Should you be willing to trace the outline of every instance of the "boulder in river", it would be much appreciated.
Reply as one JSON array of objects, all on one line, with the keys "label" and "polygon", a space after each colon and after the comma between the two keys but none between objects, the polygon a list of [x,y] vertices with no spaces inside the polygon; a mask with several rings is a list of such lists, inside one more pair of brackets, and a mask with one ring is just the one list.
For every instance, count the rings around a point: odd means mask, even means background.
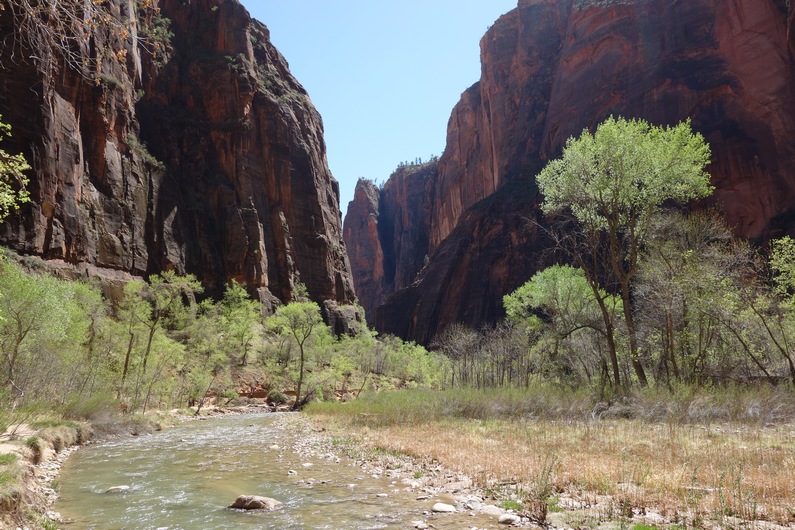
[{"label": "boulder in river", "polygon": [[113,494],[126,493],[130,491],[130,486],[124,485],[119,485],[121,486],[116,486],[108,488],[105,493]]},{"label": "boulder in river", "polygon": [[240,495],[229,508],[247,510],[261,510],[270,511],[282,506],[283,503],[277,500],[268,497],[248,495]]}]

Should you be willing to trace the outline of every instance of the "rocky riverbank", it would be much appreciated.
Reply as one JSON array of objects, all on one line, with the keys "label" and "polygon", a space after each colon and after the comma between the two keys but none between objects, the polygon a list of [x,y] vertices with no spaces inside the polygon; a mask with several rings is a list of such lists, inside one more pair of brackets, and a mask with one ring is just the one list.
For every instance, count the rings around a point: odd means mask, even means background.
[{"label": "rocky riverbank", "polygon": [[[426,505],[421,518],[411,522],[413,527],[420,529],[434,528],[440,519],[451,513],[466,514],[474,518],[486,516],[493,524],[485,528],[491,528],[495,525],[511,525],[517,527],[544,527],[543,522],[533,519],[532,515],[523,512],[518,502],[503,502],[510,498],[498,499],[479,488],[471,477],[463,473],[450,470],[433,461],[417,459],[405,454],[375,450],[350,438],[337,437],[305,416],[292,414],[282,416],[276,424],[277,428],[305,433],[300,443],[292,449],[303,457],[320,457],[340,462],[341,458],[350,459],[350,464],[359,468],[363,474],[377,479],[386,477],[394,489],[410,493],[417,502]],[[478,530],[480,526],[469,526],[469,530]],[[384,492],[381,496],[386,497],[390,493]],[[508,509],[503,506],[509,506],[516,509]]]},{"label": "rocky riverbank", "polygon": [[[32,530],[46,527],[48,521],[57,520],[57,515],[50,510],[57,497],[57,480],[62,464],[66,458],[81,446],[120,436],[136,436],[157,431],[162,428],[161,420],[168,416],[154,416],[150,418],[118,417],[101,422],[93,423],[66,421],[49,421],[38,427],[36,423],[10,425],[0,437],[0,456],[5,455],[7,469],[0,471],[6,478],[0,493],[0,528],[12,528]],[[178,415],[168,415],[174,422],[178,421]]]},{"label": "rocky riverbank", "polygon": [[[455,471],[430,458],[418,458],[403,454],[403,450],[385,451],[374,444],[366,427],[341,431],[330,425],[324,426],[321,418],[297,414],[278,414],[268,424],[268,430],[278,432],[262,445],[262,453],[284,453],[283,472],[299,488],[325,488],[324,484],[348,480],[353,482],[374,480],[383,485],[383,491],[369,491],[373,504],[381,506],[398,501],[406,508],[402,513],[411,515],[405,522],[416,528],[456,528],[483,529],[507,526],[554,529],[599,528],[604,530],[640,524],[662,528],[675,524],[670,515],[645,504],[640,510],[634,496],[639,486],[631,483],[619,484],[621,494],[610,496],[580,491],[554,490],[542,498],[534,497],[533,488],[539,485],[508,481],[494,482],[474,468]],[[47,521],[59,521],[59,515],[51,510],[57,496],[57,482],[62,463],[79,446],[67,446],[62,443],[56,452],[56,443],[39,464],[30,464],[30,472],[26,476],[26,518],[9,518],[2,521],[2,528],[52,528]],[[262,407],[261,408],[209,409],[206,416],[197,417],[171,414],[160,416],[171,424],[186,421],[207,419],[211,416],[263,412]],[[104,438],[124,435],[124,428],[104,426],[98,430]],[[756,528],[770,529],[783,527],[764,521],[756,521]],[[251,425],[242,424],[244,429],[255,429],[258,420],[252,419]],[[126,435],[143,434],[147,431],[131,429]],[[718,528],[706,520],[703,528]],[[218,499],[225,506],[235,499]],[[258,491],[238,491],[239,494],[258,494]],[[350,484],[356,490],[363,485]],[[154,422],[151,430],[159,428]]]},{"label": "rocky riverbank", "polygon": [[[284,431],[286,437],[291,433],[301,433],[299,442],[289,449],[302,459],[324,459],[340,465],[353,466],[361,470],[362,476],[387,479],[392,486],[379,495],[385,498],[399,491],[408,493],[410,502],[416,502],[418,517],[410,522],[414,528],[431,528],[453,513],[472,517],[473,523],[480,522],[480,526],[473,525],[467,528],[491,528],[501,524],[528,527],[534,526],[532,519],[513,510],[506,509],[501,503],[476,487],[472,478],[464,474],[450,471],[434,462],[415,459],[410,456],[373,450],[350,440],[333,437],[331,433],[302,414],[282,414],[273,423],[274,428]],[[63,462],[81,446],[77,444],[69,445],[56,443],[43,452],[41,460],[37,463],[28,454],[24,479],[24,492],[16,509],[3,520],[2,527],[32,530],[51,527],[60,521],[60,515],[51,509],[58,497],[58,478]],[[219,408],[208,409],[201,417],[188,416],[175,412],[157,416],[158,420],[145,425],[101,424],[90,440],[81,440],[81,444],[94,444],[114,437],[144,435],[160,429],[163,423],[171,425],[186,421],[200,421],[212,416],[264,411],[260,407],[227,409]],[[303,480],[296,476],[296,483],[301,486],[312,487],[311,479]],[[491,525],[482,525],[483,520],[493,521]]]}]

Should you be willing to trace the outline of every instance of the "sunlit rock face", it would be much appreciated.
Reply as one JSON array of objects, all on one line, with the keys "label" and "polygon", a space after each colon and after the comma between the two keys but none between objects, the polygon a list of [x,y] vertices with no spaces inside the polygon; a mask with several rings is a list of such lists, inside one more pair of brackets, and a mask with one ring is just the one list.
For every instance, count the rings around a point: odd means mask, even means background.
[{"label": "sunlit rock face", "polygon": [[[541,254],[547,246],[529,220],[542,220],[534,177],[549,159],[559,156],[567,138],[594,127],[610,115],[644,119],[655,124],[674,124],[689,118],[694,129],[704,135],[712,148],[710,171],[716,192],[705,204],[719,206],[738,235],[754,239],[795,231],[795,128],[794,95],[795,7],[782,0],[687,0],[619,0],[611,1],[521,0],[517,8],[496,21],[481,41],[482,79],[463,93],[450,117],[446,148],[435,173],[400,195],[418,202],[391,207],[393,212],[424,212],[410,217],[413,229],[404,232],[400,244],[417,252],[411,259],[385,250],[383,223],[395,227],[398,218],[380,210],[372,226],[352,223],[344,238],[364,249],[382,248],[380,253],[358,255],[352,267],[356,285],[369,273],[362,269],[390,271],[404,279],[401,283],[370,281],[368,316],[380,330],[426,343],[447,325],[456,321],[476,325],[501,317],[501,297],[528,279],[544,263]],[[380,203],[402,177],[396,174],[384,185],[376,202]],[[348,211],[358,212],[361,195],[356,196]],[[427,254],[428,265],[418,271],[416,261]]]},{"label": "sunlit rock face", "polygon": [[[111,7],[134,33],[120,36],[105,28],[85,29],[88,46],[79,52],[93,58],[102,50],[123,50],[122,54],[104,54],[99,72],[84,77],[65,67],[52,76],[19,55],[0,57],[0,115],[13,126],[14,137],[4,148],[24,152],[35,168],[31,181],[32,202],[0,227],[0,242],[21,252],[142,275],[168,270],[196,274],[210,291],[218,292],[233,278],[272,302],[291,300],[301,282],[314,300],[348,304],[354,301],[353,285],[342,236],[338,185],[328,169],[321,119],[302,86],[291,76],[286,61],[270,42],[268,28],[253,19],[237,1],[167,0],[159,2],[161,14],[170,20],[171,52],[155,55],[150,44],[138,38],[137,30],[152,22],[128,0],[113,0]],[[0,11],[0,31],[9,35],[13,26],[8,10]]]}]

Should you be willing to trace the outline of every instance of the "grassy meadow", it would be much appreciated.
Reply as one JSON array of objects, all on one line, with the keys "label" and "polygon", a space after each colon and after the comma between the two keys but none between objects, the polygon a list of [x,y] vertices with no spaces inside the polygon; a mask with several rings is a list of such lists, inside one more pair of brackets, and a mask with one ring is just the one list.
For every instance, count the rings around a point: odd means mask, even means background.
[{"label": "grassy meadow", "polygon": [[741,527],[762,524],[788,526],[795,524],[795,423],[795,399],[788,390],[765,389],[681,390],[675,393],[646,390],[613,402],[598,402],[585,392],[566,392],[542,383],[526,390],[484,391],[459,390],[439,392],[409,391],[374,394],[346,404],[316,403],[307,410],[314,420],[334,431],[372,449],[397,452],[468,474],[482,492],[504,502],[520,501],[520,510],[535,518],[570,527],[649,521],[659,528]]}]

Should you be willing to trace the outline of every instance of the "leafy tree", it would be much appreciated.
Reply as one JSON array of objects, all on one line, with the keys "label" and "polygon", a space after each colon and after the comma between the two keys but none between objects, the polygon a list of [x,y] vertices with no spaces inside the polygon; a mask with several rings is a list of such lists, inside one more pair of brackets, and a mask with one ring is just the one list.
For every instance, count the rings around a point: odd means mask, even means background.
[{"label": "leafy tree", "polygon": [[[0,148],[0,223],[4,220],[9,214],[21,204],[29,201],[29,196],[25,188],[28,182],[25,173],[30,167],[22,154],[12,155]],[[0,115],[0,143],[6,138],[11,136],[11,126],[2,122],[2,115]]]},{"label": "leafy tree", "polygon": [[795,386],[795,334],[795,240],[788,236],[772,241],[771,246],[770,266],[774,274],[773,279],[774,284],[773,293],[777,297],[769,297],[759,296],[748,305],[750,309],[758,320],[771,342],[771,350],[777,353],[786,365],[792,382]]},{"label": "leafy tree", "polygon": [[296,399],[293,408],[297,410],[309,399],[310,394],[302,395],[308,359],[308,342],[310,338],[315,338],[320,335],[329,333],[328,328],[322,320],[319,306],[314,302],[293,302],[287,305],[279,307],[274,314],[266,320],[266,328],[274,334],[290,339],[298,348],[298,368],[296,384]]},{"label": "leafy tree", "polygon": [[502,300],[509,320],[525,327],[528,331],[542,334],[535,348],[536,352],[548,352],[550,358],[539,367],[546,371],[556,365],[563,372],[574,373],[578,365],[583,368],[587,379],[603,367],[604,358],[587,359],[582,356],[582,350],[601,352],[601,347],[584,348],[582,343],[599,343],[606,333],[599,304],[607,308],[611,323],[615,323],[621,304],[619,296],[610,295],[600,288],[595,294],[582,270],[568,265],[554,265],[537,273],[527,282]]},{"label": "leafy tree", "polygon": [[624,320],[627,328],[631,362],[640,384],[647,385],[647,378],[641,362],[631,292],[631,283],[637,271],[639,255],[646,241],[653,218],[668,201],[684,202],[705,197],[713,191],[704,168],[709,161],[710,151],[702,136],[691,131],[689,121],[673,127],[656,127],[642,121],[611,117],[598,126],[594,135],[585,129],[579,139],[569,138],[560,158],[549,162],[537,177],[538,186],[545,198],[541,206],[543,213],[568,217],[577,227],[574,244],[567,245],[576,264],[582,269],[600,307],[605,324],[615,383],[621,384],[614,328],[608,309],[599,296],[600,282],[606,281],[608,290],[614,290],[621,294]]},{"label": "leafy tree", "polygon": [[221,304],[221,327],[224,339],[230,357],[238,357],[238,363],[242,366],[247,366],[248,358],[260,333],[261,321],[261,305],[256,301],[251,299],[249,295],[241,285],[234,280],[227,286]]},{"label": "leafy tree", "polygon": [[[168,352],[171,358],[178,359],[182,352],[170,353],[177,348],[166,342],[169,338],[164,335],[166,331],[184,331],[196,314],[195,294],[203,289],[193,275],[180,276],[168,270],[160,275],[151,275],[149,284],[140,280],[132,281],[125,285],[123,299],[120,305],[120,318],[125,324],[128,338],[118,392],[119,398],[125,391],[125,386],[134,366],[138,367],[135,382],[134,402],[138,403],[143,383],[152,380],[147,368],[155,345],[160,344],[162,352]],[[156,374],[163,370],[162,361],[158,360]],[[152,392],[149,388],[145,403]]]},{"label": "leafy tree", "polygon": [[639,314],[639,325],[646,329],[642,341],[655,358],[655,370],[658,379],[698,383],[712,377],[730,377],[733,371],[742,369],[742,350],[751,358],[756,356],[754,342],[747,315],[743,315],[748,279],[756,275],[750,266],[756,261],[748,244],[736,240],[723,220],[715,212],[697,212],[686,215],[673,212],[666,212],[655,219],[651,235],[641,258],[633,292]]},{"label": "leafy tree", "polygon": [[83,392],[97,372],[91,362],[100,360],[92,357],[98,348],[92,344],[91,324],[102,325],[88,317],[87,310],[98,298],[98,293],[84,284],[60,280],[46,274],[27,273],[16,263],[8,261],[3,263],[0,272],[0,291],[3,295],[0,301],[0,391],[5,390],[19,402],[23,400],[47,399],[54,404],[62,404],[69,395]]}]

